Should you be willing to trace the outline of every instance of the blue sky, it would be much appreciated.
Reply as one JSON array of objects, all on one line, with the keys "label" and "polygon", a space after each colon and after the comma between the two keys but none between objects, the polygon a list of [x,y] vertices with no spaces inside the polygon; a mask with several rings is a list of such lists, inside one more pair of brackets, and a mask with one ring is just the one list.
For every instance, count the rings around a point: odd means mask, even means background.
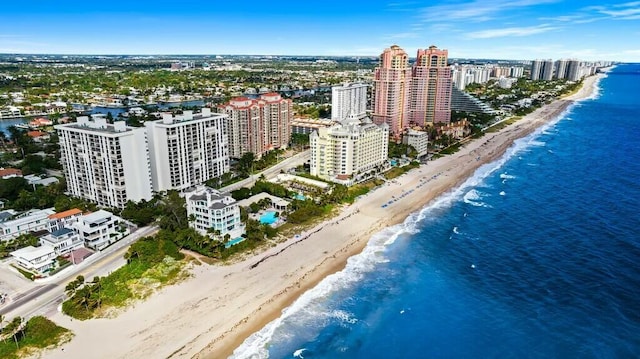
[{"label": "blue sky", "polygon": [[451,57],[520,59],[574,57],[586,60],[605,59],[640,62],[640,1],[546,0],[436,0],[428,1],[394,0],[252,1],[197,0],[151,1],[68,1],[25,0],[4,2],[0,7],[0,53],[117,54],[234,54],[341,55],[378,56],[385,47],[396,43],[414,56],[416,49],[434,45],[448,49]]}]

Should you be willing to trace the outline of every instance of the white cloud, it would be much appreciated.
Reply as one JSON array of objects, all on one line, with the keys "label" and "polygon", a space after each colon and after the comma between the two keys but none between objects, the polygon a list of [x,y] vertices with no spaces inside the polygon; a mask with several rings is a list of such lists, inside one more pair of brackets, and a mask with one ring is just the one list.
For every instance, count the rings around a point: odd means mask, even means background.
[{"label": "white cloud", "polygon": [[559,0],[474,0],[467,3],[461,3],[430,6],[422,9],[422,19],[428,22],[440,22],[462,20],[469,20],[479,22],[487,21],[493,19],[495,15],[504,11],[509,10],[557,2]]},{"label": "white cloud", "polygon": [[474,39],[482,39],[502,37],[519,37],[533,35],[555,30],[560,29],[557,27],[551,26],[547,24],[542,25],[526,27],[516,27],[506,28],[490,29],[473,32],[467,34],[467,37]]},{"label": "white cloud", "polygon": [[635,2],[630,2],[618,4],[617,4],[612,7],[633,7],[640,6],[640,1],[633,1]]}]

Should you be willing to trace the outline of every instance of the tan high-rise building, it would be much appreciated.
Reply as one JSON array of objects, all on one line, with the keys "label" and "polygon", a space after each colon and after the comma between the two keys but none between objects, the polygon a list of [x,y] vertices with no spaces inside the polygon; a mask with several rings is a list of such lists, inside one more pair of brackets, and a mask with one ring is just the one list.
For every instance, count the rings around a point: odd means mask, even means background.
[{"label": "tan high-rise building", "polygon": [[418,49],[416,62],[412,68],[411,88],[409,106],[409,124],[423,127],[429,124],[438,123],[449,123],[451,115],[451,105],[452,77],[451,68],[447,65],[448,55],[448,51],[439,49],[435,46],[431,46],[427,49]]},{"label": "tan high-rise building", "polygon": [[408,125],[409,99],[409,94],[411,86],[411,69],[409,66],[407,53],[397,45],[394,45],[384,50],[380,57],[379,67],[375,69],[374,77],[373,100],[373,109],[372,118],[374,123],[379,124],[385,123],[389,125],[389,129],[392,134],[400,134],[403,128]]},{"label": "tan high-rise building", "polygon": [[252,152],[256,157],[260,157],[269,150],[286,147],[290,139],[290,122],[292,118],[292,100],[284,99],[277,93],[262,94],[258,99],[250,99],[246,97],[235,98],[225,104],[218,106],[218,112],[228,114],[227,125],[229,149],[229,156],[233,158],[240,158],[244,153]]}]

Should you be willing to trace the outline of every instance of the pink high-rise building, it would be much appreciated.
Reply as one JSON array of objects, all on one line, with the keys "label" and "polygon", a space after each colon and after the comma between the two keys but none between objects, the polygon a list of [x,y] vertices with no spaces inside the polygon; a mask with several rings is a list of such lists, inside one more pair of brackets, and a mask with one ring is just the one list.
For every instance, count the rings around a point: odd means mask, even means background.
[{"label": "pink high-rise building", "polygon": [[447,65],[448,51],[439,49],[435,46],[430,46],[427,50],[418,49],[416,62],[412,68],[411,89],[409,108],[409,121],[410,125],[425,126],[429,124],[440,123],[449,123],[451,116],[451,109],[450,109],[452,86],[452,77],[451,68]]},{"label": "pink high-rise building", "polygon": [[374,89],[373,110],[372,117],[375,124],[388,123],[391,133],[396,135],[401,133],[403,129],[408,126],[407,119],[409,106],[409,97],[411,78],[411,69],[408,63],[408,56],[406,52],[397,45],[394,45],[384,50],[380,57],[380,65],[375,69],[374,78]]},{"label": "pink high-rise building", "polygon": [[251,152],[259,158],[268,151],[277,148],[286,148],[290,138],[290,122],[292,118],[292,100],[282,98],[278,93],[267,93],[262,95],[257,99],[250,99],[246,97],[233,98],[228,103],[217,106],[218,112],[227,114],[227,126],[229,150],[229,156],[233,158],[240,158],[245,152]]}]

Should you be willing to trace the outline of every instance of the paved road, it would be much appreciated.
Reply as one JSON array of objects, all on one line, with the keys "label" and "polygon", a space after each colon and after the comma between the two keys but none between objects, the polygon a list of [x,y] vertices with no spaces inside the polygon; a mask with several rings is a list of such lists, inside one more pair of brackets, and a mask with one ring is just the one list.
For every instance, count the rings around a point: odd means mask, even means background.
[{"label": "paved road", "polygon": [[262,174],[268,179],[274,177],[284,169],[285,173],[288,169],[296,167],[303,164],[310,159],[311,150],[306,150],[282,161],[274,166],[267,169],[248,178],[220,189],[221,192],[229,192],[244,187],[251,187]]},{"label": "paved road", "polygon": [[91,280],[96,276],[104,276],[124,265],[126,262],[123,257],[131,244],[140,238],[151,235],[158,231],[158,227],[151,226],[141,228],[100,253],[96,253],[80,264],[71,271],[62,272],[58,275],[51,278],[51,282],[42,285],[25,293],[14,296],[10,302],[0,308],[0,313],[8,318],[19,316],[29,318],[34,315],[43,315],[48,316],[54,313],[65,298],[64,288],[66,284],[80,275],[84,276],[86,280]]}]

